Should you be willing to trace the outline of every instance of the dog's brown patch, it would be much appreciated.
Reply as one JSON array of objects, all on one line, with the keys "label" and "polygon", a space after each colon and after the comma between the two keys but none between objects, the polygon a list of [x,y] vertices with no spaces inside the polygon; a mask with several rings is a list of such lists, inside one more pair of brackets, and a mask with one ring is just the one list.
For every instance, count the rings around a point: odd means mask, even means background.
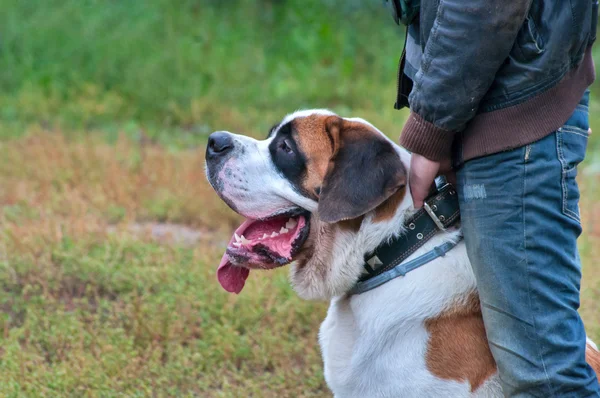
[{"label": "dog's brown patch", "polygon": [[322,277],[325,278],[328,269],[327,265],[332,261],[333,247],[337,229],[339,226],[334,224],[322,223],[315,214],[311,221],[311,226],[308,238],[295,259],[297,265],[297,269],[301,270],[310,262],[314,268],[323,273]]},{"label": "dog's brown patch", "polygon": [[592,367],[595,372],[597,376],[600,376],[600,352],[593,347],[589,344],[587,344],[586,347],[586,360],[588,364]]},{"label": "dog's brown patch", "polygon": [[480,387],[486,380],[496,372],[497,368],[488,345],[478,296],[474,292],[466,302],[461,303],[437,317],[426,321],[426,327],[430,335],[426,356],[427,367],[433,375],[443,379],[470,382],[472,392]]},{"label": "dog's brown patch", "polygon": [[334,152],[337,138],[330,135],[327,130],[327,120],[332,118],[332,116],[314,114],[309,116],[293,120],[294,130],[297,134],[294,138],[306,159],[306,174],[302,185],[305,191],[311,193],[317,196],[316,191],[321,187],[327,171],[330,159]]},{"label": "dog's brown patch", "polygon": [[[392,145],[373,127],[363,122],[347,120],[334,115],[315,114],[297,118],[292,121],[293,138],[303,157],[305,170],[302,179],[299,183],[301,191],[319,201],[319,214],[322,220],[331,223],[355,219],[381,206],[377,219],[381,221],[392,217],[405,192],[406,170]],[[349,222],[343,222],[343,229],[358,230],[362,219]],[[384,207],[380,205],[394,196]]]},{"label": "dog's brown patch", "polygon": [[358,217],[353,219],[347,220],[343,220],[337,223],[340,229],[354,232],[358,232],[361,226],[364,219],[364,216],[360,216]]},{"label": "dog's brown patch", "polygon": [[403,187],[394,194],[383,203],[376,209],[375,216],[373,220],[374,223],[380,222],[387,221],[393,218],[397,211],[401,203],[404,198],[407,188]]},{"label": "dog's brown patch", "polygon": [[[294,138],[306,159],[306,174],[302,185],[305,192],[315,193],[322,185],[328,170],[335,166],[332,156],[346,144],[360,140],[381,139],[379,133],[364,123],[347,121],[337,116],[315,114],[293,120],[293,129],[296,134]],[[342,140],[340,134],[343,129],[345,133]]]}]

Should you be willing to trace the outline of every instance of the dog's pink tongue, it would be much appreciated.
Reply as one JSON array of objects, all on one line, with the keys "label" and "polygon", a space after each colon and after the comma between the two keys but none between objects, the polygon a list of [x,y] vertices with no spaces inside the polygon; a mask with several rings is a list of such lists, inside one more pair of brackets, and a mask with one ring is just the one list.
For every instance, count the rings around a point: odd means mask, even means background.
[{"label": "dog's pink tongue", "polygon": [[245,268],[234,266],[229,260],[227,254],[224,254],[219,265],[217,272],[217,277],[219,282],[226,291],[239,294],[242,289],[249,274],[249,270]]},{"label": "dog's pink tongue", "polygon": [[[228,253],[224,253],[217,270],[217,278],[222,287],[227,291],[239,294],[245,284],[245,280],[248,278],[249,270],[245,268],[236,266],[231,263],[227,254]],[[236,233],[242,234],[240,231],[244,231],[252,221],[250,220],[246,220],[237,228]],[[234,236],[232,236],[227,246],[231,246],[234,240]]]}]

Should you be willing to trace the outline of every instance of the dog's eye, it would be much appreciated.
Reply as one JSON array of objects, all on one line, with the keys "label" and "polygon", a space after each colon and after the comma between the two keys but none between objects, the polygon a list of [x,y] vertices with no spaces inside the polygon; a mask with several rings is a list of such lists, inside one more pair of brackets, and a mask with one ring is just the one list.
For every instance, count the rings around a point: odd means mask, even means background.
[{"label": "dog's eye", "polygon": [[282,140],[279,145],[279,149],[280,149],[286,153],[288,154],[292,154],[294,152],[289,144],[287,138],[286,140]]}]

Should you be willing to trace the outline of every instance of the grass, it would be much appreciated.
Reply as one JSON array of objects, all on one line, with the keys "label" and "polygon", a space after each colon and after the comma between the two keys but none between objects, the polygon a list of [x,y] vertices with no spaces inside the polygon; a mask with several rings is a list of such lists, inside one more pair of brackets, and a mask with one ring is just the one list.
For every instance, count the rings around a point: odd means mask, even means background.
[{"label": "grass", "polygon": [[[315,327],[323,315],[323,305],[299,301],[290,290],[284,270],[265,279],[255,278],[240,298],[225,294],[215,280],[214,269],[223,250],[227,234],[238,219],[218,201],[203,177],[203,154],[198,150],[173,154],[160,147],[142,147],[124,139],[113,146],[91,136],[84,142],[69,142],[61,135],[33,131],[26,138],[3,143],[0,149],[0,181],[3,207],[0,270],[0,396],[149,396],[236,396],[242,391],[253,396],[315,396],[324,393]],[[151,237],[131,233],[127,228],[132,222],[145,220],[185,223],[202,231],[201,237],[193,247],[154,241]]]},{"label": "grass", "polygon": [[[90,0],[49,0],[39,4],[26,1],[0,1],[0,215],[0,397],[40,397],[195,396],[206,397],[327,397],[316,334],[327,304],[300,301],[289,286],[285,269],[250,278],[242,296],[227,295],[216,282],[215,270],[227,239],[239,219],[219,201],[205,180],[203,166],[205,137],[215,129],[226,129],[261,137],[283,114],[300,107],[328,107],[346,115],[363,116],[396,139],[406,113],[391,110],[396,62],[402,41],[385,10],[353,1],[240,1],[230,5],[216,1],[101,2]],[[593,262],[600,256],[600,118],[591,120],[595,129],[580,178],[585,232],[580,241],[584,270],[581,313],[591,336],[600,341],[600,272]],[[153,234],[151,225],[184,225],[200,233],[190,242]],[[591,106],[591,115],[600,115],[600,101]]]},{"label": "grass", "polygon": [[[273,120],[295,108],[327,106],[343,111],[362,109],[393,114],[395,68],[402,47],[401,30],[395,26],[380,3],[357,7],[358,1],[321,1],[243,0],[232,2],[209,0],[155,0],[143,2],[118,2],[107,7],[105,2],[89,0],[50,0],[39,3],[8,1],[0,2],[1,51],[0,64],[0,117],[4,125],[3,136],[20,136],[23,123],[59,126],[64,130],[102,130],[110,139],[121,129],[134,136],[141,128],[150,137],[168,145],[178,143],[183,146],[197,144],[226,120],[232,130],[244,131],[250,127],[266,132]],[[373,23],[388,28],[375,29]]]}]

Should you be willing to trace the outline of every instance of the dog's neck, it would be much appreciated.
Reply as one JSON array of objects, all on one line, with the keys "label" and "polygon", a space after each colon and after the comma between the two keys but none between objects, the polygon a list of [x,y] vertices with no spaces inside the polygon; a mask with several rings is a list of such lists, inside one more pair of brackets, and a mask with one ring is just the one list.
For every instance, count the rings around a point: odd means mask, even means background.
[{"label": "dog's neck", "polygon": [[408,186],[404,192],[397,192],[376,209],[358,219],[345,221],[334,224],[328,224],[320,221],[316,213],[312,215],[310,235],[304,248],[291,268],[291,277],[293,285],[300,296],[307,299],[329,299],[333,297],[342,295],[352,288],[359,278],[363,270],[364,255],[373,250],[383,243],[405,232],[404,221],[415,212]]}]

